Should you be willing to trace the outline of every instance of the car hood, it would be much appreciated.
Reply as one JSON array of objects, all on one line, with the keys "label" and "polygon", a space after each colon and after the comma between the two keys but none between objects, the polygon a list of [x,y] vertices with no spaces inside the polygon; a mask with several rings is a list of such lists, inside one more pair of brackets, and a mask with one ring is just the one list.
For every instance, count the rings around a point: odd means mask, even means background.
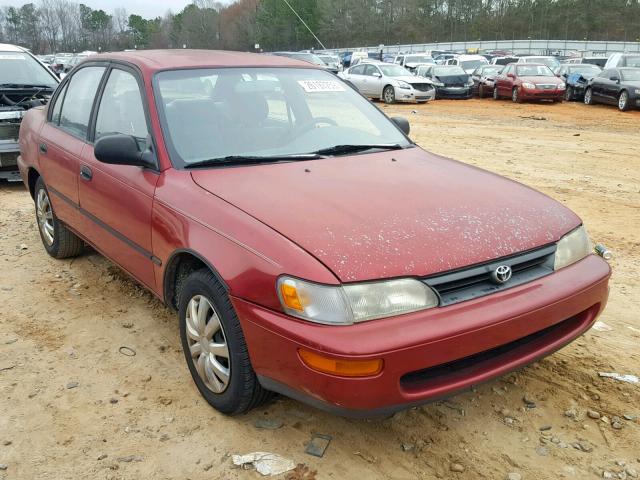
[{"label": "car hood", "polygon": [[412,84],[417,83],[427,83],[431,82],[427,79],[423,77],[419,77],[412,75],[404,75],[406,76],[391,77],[395,80],[402,81]]},{"label": "car hood", "polygon": [[557,77],[553,76],[554,77],[548,76],[543,77],[541,76],[522,76],[518,78],[524,82],[528,82],[536,84],[555,84],[560,85],[558,84],[565,83]]},{"label": "car hood", "polygon": [[234,205],[296,243],[323,263],[343,282],[348,282],[407,276],[423,276],[473,265],[528,250],[554,242],[580,224],[580,219],[568,209],[550,198],[518,183],[462,163],[434,155],[416,147],[398,151],[328,158],[319,160],[230,168],[194,170],[191,176],[198,185]]},{"label": "car hood", "polygon": [[637,88],[640,88],[640,81],[635,81],[637,80],[631,81],[627,81],[623,80],[621,83],[626,86]]},{"label": "car hood", "polygon": [[461,75],[449,75],[435,76],[436,80],[447,85],[465,83],[469,81],[470,77],[469,75],[465,75],[459,74]]}]

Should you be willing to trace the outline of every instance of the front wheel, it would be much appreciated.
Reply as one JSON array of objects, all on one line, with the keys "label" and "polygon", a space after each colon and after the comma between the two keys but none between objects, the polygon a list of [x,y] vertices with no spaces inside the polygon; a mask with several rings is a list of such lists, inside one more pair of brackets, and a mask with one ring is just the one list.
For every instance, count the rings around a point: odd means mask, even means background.
[{"label": "front wheel", "polygon": [[618,107],[620,111],[627,111],[629,108],[629,96],[627,91],[623,90],[620,94],[618,101]]},{"label": "front wheel", "polygon": [[521,103],[521,100],[519,94],[518,88],[514,88],[512,91],[512,99],[513,103]]},{"label": "front wheel", "polygon": [[484,94],[483,87],[480,83],[478,86],[478,97],[480,98],[484,98]]},{"label": "front wheel", "polygon": [[61,259],[77,256],[81,254],[84,248],[84,242],[70,230],[57,217],[54,212],[48,191],[42,177],[39,177],[36,182],[34,193],[36,216],[38,228],[43,245],[48,254],[54,258]]},{"label": "front wheel", "polygon": [[242,329],[234,309],[224,288],[210,270],[203,269],[194,272],[185,279],[180,291],[179,307],[180,333],[184,353],[189,370],[196,385],[201,394],[211,406],[223,413],[231,415],[244,413],[269,399],[270,393],[262,388],[252,367]]},{"label": "front wheel", "polygon": [[564,100],[568,102],[573,100],[573,91],[572,87],[567,87],[564,94]]},{"label": "front wheel", "polygon": [[493,99],[497,100],[499,99],[498,88],[496,87],[494,87],[493,92]]},{"label": "front wheel", "polygon": [[395,103],[395,91],[394,87],[389,85],[384,88],[383,93],[383,99],[386,104],[391,104]]},{"label": "front wheel", "polygon": [[593,95],[592,88],[587,88],[587,90],[585,92],[584,99],[584,103],[587,105],[593,105]]}]

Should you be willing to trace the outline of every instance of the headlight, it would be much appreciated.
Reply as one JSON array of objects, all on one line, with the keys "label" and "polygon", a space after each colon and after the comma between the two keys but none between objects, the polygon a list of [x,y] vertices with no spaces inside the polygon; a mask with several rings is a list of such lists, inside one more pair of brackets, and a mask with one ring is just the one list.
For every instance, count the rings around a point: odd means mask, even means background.
[{"label": "headlight", "polygon": [[398,84],[399,88],[404,89],[410,89],[412,88],[410,84],[404,81],[398,80]]},{"label": "headlight", "polygon": [[640,89],[635,89],[634,91],[636,95],[640,95]]},{"label": "headlight", "polygon": [[554,261],[554,270],[558,270],[574,263],[582,259],[591,253],[593,249],[591,242],[584,226],[580,226],[560,239],[557,244]]},{"label": "headlight", "polygon": [[535,89],[536,87],[536,85],[532,83],[527,82],[523,82],[522,84],[523,88],[528,89]]},{"label": "headlight", "polygon": [[399,279],[386,281],[336,286],[322,285],[289,277],[280,277],[277,283],[277,292],[284,310],[288,314],[306,320],[318,323],[336,325],[350,325],[354,323],[402,314],[438,306],[438,297],[426,284],[414,279]]},{"label": "headlight", "polygon": [[557,88],[559,89],[557,90],[564,90],[566,89],[566,85],[564,83],[560,83],[562,84],[559,84]]},{"label": "headlight", "polygon": [[443,84],[445,83],[439,82],[434,81],[433,84],[436,87],[442,87],[446,86]]}]

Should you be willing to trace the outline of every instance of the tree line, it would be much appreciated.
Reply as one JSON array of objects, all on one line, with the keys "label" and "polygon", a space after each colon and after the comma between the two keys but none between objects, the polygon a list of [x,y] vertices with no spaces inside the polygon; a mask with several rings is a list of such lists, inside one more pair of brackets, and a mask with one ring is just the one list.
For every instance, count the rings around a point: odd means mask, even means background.
[{"label": "tree line", "polygon": [[549,39],[631,41],[640,41],[640,0],[287,0],[240,0],[224,5],[214,0],[195,0],[178,13],[168,12],[163,16],[148,19],[120,7],[108,12],[68,0],[40,0],[18,7],[0,7],[0,42],[18,44],[29,48],[36,53],[122,50],[133,48],[207,48],[252,51],[257,43],[263,51],[322,48],[288,5],[292,7],[327,48],[436,42],[525,39]]}]

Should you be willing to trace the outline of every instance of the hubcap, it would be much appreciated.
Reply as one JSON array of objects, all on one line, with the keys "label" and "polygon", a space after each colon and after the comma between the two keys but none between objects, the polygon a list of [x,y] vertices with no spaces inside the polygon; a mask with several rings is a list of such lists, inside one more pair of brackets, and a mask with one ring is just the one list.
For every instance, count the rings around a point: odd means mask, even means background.
[{"label": "hubcap", "polygon": [[54,243],[54,234],[53,215],[49,198],[47,192],[42,188],[38,193],[36,201],[36,212],[39,228],[43,238],[48,247]]},{"label": "hubcap", "polygon": [[516,102],[518,98],[518,93],[516,89],[513,90],[512,98],[514,102]]},{"label": "hubcap", "polygon": [[626,92],[624,92],[620,95],[619,102],[619,107],[622,111],[626,106],[627,98]]},{"label": "hubcap", "polygon": [[589,104],[591,100],[591,90],[587,90],[585,94],[585,103]]},{"label": "hubcap", "polygon": [[186,314],[186,330],[189,350],[199,376],[206,386],[215,393],[221,393],[228,387],[230,376],[230,357],[225,334],[219,316],[208,299],[200,295],[196,295],[188,302]]},{"label": "hubcap", "polygon": [[385,92],[385,100],[389,103],[391,103],[393,100],[394,95],[393,94],[393,90],[388,88]]}]

